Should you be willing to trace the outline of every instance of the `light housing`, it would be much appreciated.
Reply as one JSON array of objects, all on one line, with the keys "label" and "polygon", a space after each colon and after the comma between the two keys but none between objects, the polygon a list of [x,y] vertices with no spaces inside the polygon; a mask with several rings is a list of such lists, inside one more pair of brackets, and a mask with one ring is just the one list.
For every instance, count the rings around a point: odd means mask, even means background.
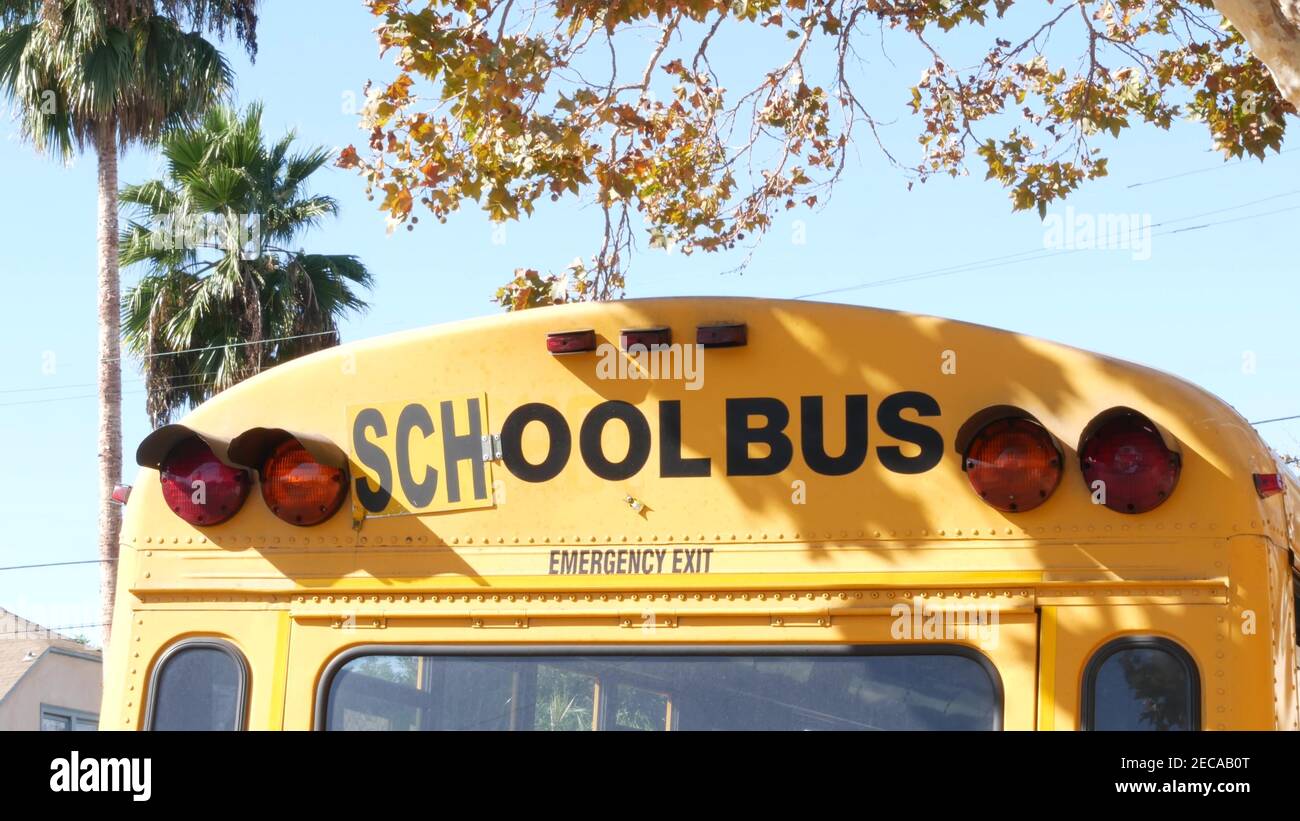
[{"label": "light housing", "polygon": [[338,511],[348,493],[347,457],[342,449],[326,438],[316,434],[283,429],[258,427],[244,432],[229,443],[229,459],[257,471],[260,477],[262,498],[270,509],[279,519],[296,526],[309,526],[321,523]]},{"label": "light housing", "polygon": [[547,351],[553,355],[559,355],[593,351],[597,348],[596,333],[591,329],[582,329],[547,333],[546,341]]},{"label": "light housing", "polygon": [[228,520],[242,507],[252,485],[248,471],[227,464],[218,458],[209,444],[198,436],[190,436],[174,444],[162,460],[158,468],[163,495],[168,507],[187,523],[198,526],[212,526]]},{"label": "light housing", "polygon": [[1283,493],[1285,491],[1285,487],[1282,476],[1278,473],[1261,474],[1257,473],[1253,475],[1254,484],[1260,498],[1266,498]]},{"label": "light housing", "polygon": [[1037,421],[1027,416],[997,418],[984,424],[970,438],[964,449],[962,465],[973,489],[989,505],[1002,512],[1024,512],[1037,507],[1047,500],[1059,484],[1062,473],[1062,455],[1050,433]]},{"label": "light housing", "polygon": [[706,348],[721,348],[745,346],[747,342],[747,327],[745,323],[725,322],[702,324],[697,327],[697,344]]},{"label": "light housing", "polygon": [[1162,431],[1144,415],[1127,408],[1116,408],[1101,414],[1086,429],[1079,448],[1080,465],[1090,492],[1101,492],[1106,507],[1121,513],[1135,514],[1147,512],[1162,504],[1171,494],[1178,481],[1181,469],[1181,455],[1169,446]]},{"label": "light housing", "polygon": [[656,346],[667,346],[671,344],[672,335],[670,327],[660,326],[651,328],[637,329],[623,329],[620,334],[620,348],[626,352],[632,345],[640,345],[647,350],[651,350]]},{"label": "light housing", "polygon": [[268,507],[281,520],[297,526],[309,526],[319,524],[332,516],[340,508],[348,490],[347,474],[342,468],[320,463],[296,438],[288,437],[273,448],[260,470],[262,496]]}]

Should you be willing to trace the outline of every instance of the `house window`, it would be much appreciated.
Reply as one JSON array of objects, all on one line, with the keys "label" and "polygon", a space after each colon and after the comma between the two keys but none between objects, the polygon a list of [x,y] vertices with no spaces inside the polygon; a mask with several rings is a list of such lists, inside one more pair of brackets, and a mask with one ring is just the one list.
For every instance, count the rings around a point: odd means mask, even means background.
[{"label": "house window", "polygon": [[45,731],[96,731],[98,727],[98,715],[68,708],[46,705],[41,705],[41,711],[40,730]]}]

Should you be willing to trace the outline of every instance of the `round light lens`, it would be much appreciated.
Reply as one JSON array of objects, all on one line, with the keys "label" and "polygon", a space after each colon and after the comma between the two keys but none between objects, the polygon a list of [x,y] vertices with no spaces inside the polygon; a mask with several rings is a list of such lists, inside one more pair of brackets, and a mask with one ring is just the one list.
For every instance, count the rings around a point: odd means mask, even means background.
[{"label": "round light lens", "polygon": [[1149,420],[1137,413],[1122,413],[1101,424],[1086,441],[1080,451],[1081,468],[1090,490],[1095,494],[1100,493],[1106,507],[1121,513],[1142,513],[1153,509],[1165,501],[1172,492],[1178,480],[1181,464],[1178,454],[1168,448],[1160,434]]},{"label": "round light lens", "polygon": [[968,445],[964,459],[965,470],[971,485],[984,501],[1002,512],[1023,512],[1041,505],[1058,486],[1062,472],[1061,456],[1050,434],[1039,423],[1027,418],[1004,418],[992,422],[979,430]]},{"label": "round light lens", "polygon": [[164,498],[169,508],[185,521],[193,525],[210,526],[226,521],[238,511],[249,493],[251,482],[247,471],[232,467],[220,461],[205,442],[196,437],[182,441],[171,450],[160,466],[160,479]]},{"label": "round light lens", "polygon": [[339,509],[347,492],[347,483],[343,470],[318,463],[296,439],[286,439],[275,448],[263,466],[261,488],[264,501],[277,517],[293,525],[310,526],[325,521]]}]

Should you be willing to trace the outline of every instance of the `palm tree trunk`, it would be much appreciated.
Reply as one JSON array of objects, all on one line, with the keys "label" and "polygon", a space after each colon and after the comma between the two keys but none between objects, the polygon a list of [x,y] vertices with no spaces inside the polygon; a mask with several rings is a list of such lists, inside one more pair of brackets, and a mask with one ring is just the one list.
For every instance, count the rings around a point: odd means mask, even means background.
[{"label": "palm tree trunk", "polygon": [[103,629],[103,646],[107,648],[111,635],[121,520],[119,508],[111,499],[114,488],[120,481],[122,468],[121,421],[120,293],[118,262],[118,192],[116,127],[108,127],[96,141],[98,165],[98,298],[99,350],[98,379],[99,413],[98,446],[99,474],[99,555],[101,561],[101,602]]}]

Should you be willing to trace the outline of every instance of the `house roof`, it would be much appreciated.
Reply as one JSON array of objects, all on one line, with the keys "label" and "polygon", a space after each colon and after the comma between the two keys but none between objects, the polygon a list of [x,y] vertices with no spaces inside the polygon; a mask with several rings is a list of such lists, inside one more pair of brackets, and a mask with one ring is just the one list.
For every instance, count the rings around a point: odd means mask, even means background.
[{"label": "house roof", "polygon": [[22,677],[48,650],[73,655],[98,663],[102,660],[100,651],[89,648],[69,638],[0,608],[0,700],[4,699]]}]

